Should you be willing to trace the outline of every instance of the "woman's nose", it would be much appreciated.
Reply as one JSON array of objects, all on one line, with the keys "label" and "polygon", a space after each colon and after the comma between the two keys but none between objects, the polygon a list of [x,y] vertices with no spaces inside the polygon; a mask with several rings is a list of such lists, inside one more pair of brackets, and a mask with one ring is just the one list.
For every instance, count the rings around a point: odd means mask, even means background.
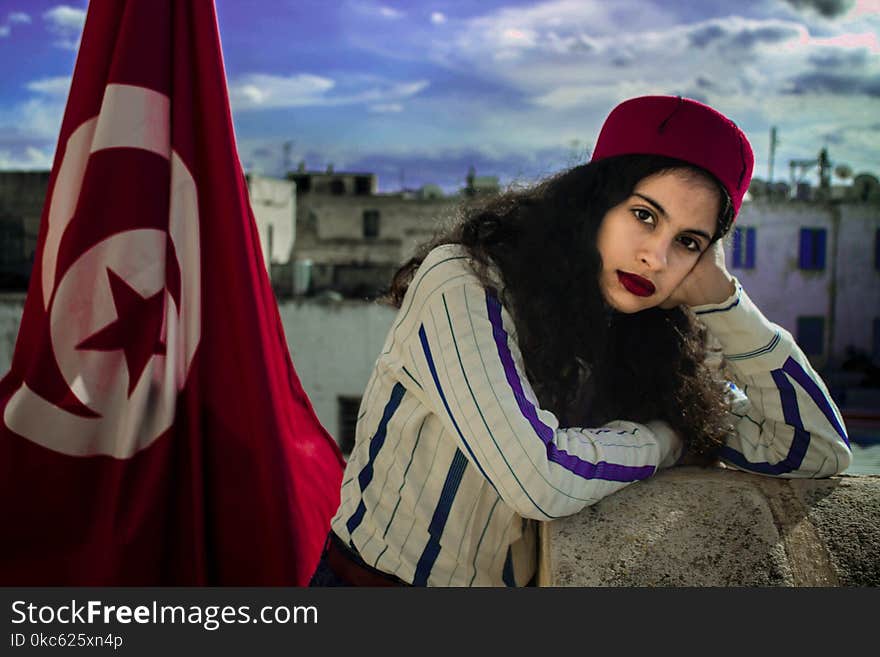
[{"label": "woman's nose", "polygon": [[652,271],[662,271],[667,265],[667,256],[669,246],[666,241],[658,237],[654,237],[645,241],[641,246],[639,257],[640,261]]}]

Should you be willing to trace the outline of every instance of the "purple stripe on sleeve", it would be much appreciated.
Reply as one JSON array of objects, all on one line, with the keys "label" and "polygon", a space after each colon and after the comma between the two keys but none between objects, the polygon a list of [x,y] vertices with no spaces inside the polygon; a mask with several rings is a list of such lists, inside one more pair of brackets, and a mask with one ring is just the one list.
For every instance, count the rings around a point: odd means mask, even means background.
[{"label": "purple stripe on sleeve", "polygon": [[782,370],[790,376],[805,390],[816,405],[836,431],[847,446],[850,444],[846,432],[839,422],[827,398],[822,392],[814,380],[810,377],[799,363],[789,356],[783,366]]},{"label": "purple stripe on sleeve", "polygon": [[805,430],[801,419],[795,390],[782,369],[776,369],[770,373],[779,391],[785,422],[793,428],[794,432],[791,445],[785,458],[777,463],[761,462],[752,462],[747,459],[744,454],[728,446],[723,446],[719,453],[722,459],[732,463],[743,469],[767,475],[776,476],[795,471],[799,469],[807,452],[811,439],[810,433]]},{"label": "purple stripe on sleeve", "polygon": [[488,315],[493,328],[493,335],[506,378],[514,395],[521,413],[529,422],[534,431],[546,446],[549,460],[586,479],[597,479],[609,481],[628,482],[644,479],[654,475],[655,467],[650,465],[642,466],[628,466],[605,462],[591,463],[558,448],[553,441],[554,430],[540,421],[535,407],[527,398],[522,387],[507,341],[508,335],[503,326],[500,303],[494,295],[487,291],[486,295]]}]

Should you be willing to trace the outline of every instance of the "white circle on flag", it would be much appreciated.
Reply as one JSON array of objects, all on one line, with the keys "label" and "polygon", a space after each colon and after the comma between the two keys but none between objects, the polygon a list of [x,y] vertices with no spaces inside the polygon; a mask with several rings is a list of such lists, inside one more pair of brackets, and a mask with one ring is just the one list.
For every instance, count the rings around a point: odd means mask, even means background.
[{"label": "white circle on flag", "polygon": [[[96,433],[88,442],[101,453],[114,453],[116,444],[125,444],[137,452],[167,429],[173,420],[176,395],[183,382],[175,381],[174,349],[169,349],[166,355],[152,354],[141,373],[129,372],[123,350],[117,349],[108,351],[78,348],[82,342],[118,319],[109,281],[108,269],[118,276],[139,295],[147,298],[164,291],[165,303],[163,329],[159,337],[166,345],[175,345],[179,332],[178,308],[165,287],[165,258],[168,235],[162,230],[140,229],[123,232],[106,239],[84,253],[66,272],[56,291],[51,310],[51,339],[61,373],[76,398],[102,417],[94,420]],[[138,379],[130,395],[131,377],[137,375]]]},{"label": "white circle on flag", "polygon": [[[178,393],[183,389],[201,337],[201,267],[199,217],[194,177],[168,141],[170,106],[168,98],[148,88],[108,84],[99,116],[86,121],[70,135],[50,203],[48,232],[42,258],[44,301],[48,306],[52,347],[61,372],[73,395],[99,417],[84,417],[53,404],[23,383],[4,408],[4,421],[11,430],[50,449],[74,456],[105,455],[126,459],[150,445],[173,424]],[[58,248],[75,211],[89,154],[111,148],[136,148],[159,154],[170,160],[171,184],[168,231],[142,228],[117,232],[80,254],[54,287]],[[80,348],[82,343],[118,319],[108,270],[143,298],[164,294],[163,320],[159,336],[165,352],[150,355],[141,372],[129,372],[123,349],[107,350]],[[169,267],[180,272],[179,307],[166,287],[166,257],[177,257]],[[138,376],[132,388],[130,377]]]}]

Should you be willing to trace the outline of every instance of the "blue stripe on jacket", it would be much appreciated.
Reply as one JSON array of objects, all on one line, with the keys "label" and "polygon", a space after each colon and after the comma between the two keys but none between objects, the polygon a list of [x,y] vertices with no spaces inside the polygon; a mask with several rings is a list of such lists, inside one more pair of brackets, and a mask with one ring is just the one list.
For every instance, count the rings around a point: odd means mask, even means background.
[{"label": "blue stripe on jacket", "polygon": [[838,434],[847,446],[850,445],[846,431],[841,425],[833,411],[827,397],[822,392],[814,380],[810,377],[799,363],[789,356],[782,369],[798,383],[804,389]]},{"label": "blue stripe on jacket", "polygon": [[[374,462],[385,441],[388,423],[398,408],[405,394],[405,388],[400,383],[396,383],[387,402],[380,422],[374,435],[370,441],[368,451],[369,457],[366,464],[358,475],[358,482],[362,494],[371,481],[374,473]],[[362,495],[361,500],[356,510],[346,523],[350,536],[363,520],[366,510]]]},{"label": "blue stripe on jacket", "polygon": [[428,528],[429,539],[417,564],[413,582],[413,586],[425,586],[440,551],[440,539],[443,533],[453,503],[468,463],[467,459],[461,450],[457,449],[447,474],[441,494]]},{"label": "blue stripe on jacket", "polygon": [[629,466],[605,462],[591,463],[558,448],[554,441],[555,435],[553,429],[539,420],[535,406],[527,399],[517,372],[513,358],[507,343],[508,335],[504,329],[501,314],[501,304],[491,292],[486,291],[487,308],[499,357],[502,363],[507,381],[511,388],[521,413],[528,421],[536,434],[546,446],[549,460],[586,479],[596,479],[608,481],[630,482],[650,477],[656,471],[653,465],[638,466]]}]

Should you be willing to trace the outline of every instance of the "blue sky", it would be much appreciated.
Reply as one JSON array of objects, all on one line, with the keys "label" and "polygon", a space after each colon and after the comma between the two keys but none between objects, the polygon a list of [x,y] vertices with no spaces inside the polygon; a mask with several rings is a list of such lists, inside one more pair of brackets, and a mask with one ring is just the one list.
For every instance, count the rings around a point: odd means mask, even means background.
[{"label": "blue sky", "polygon": [[[825,145],[834,164],[848,164],[853,171],[880,173],[880,0],[588,0],[509,1],[419,0],[216,0],[240,154],[244,168],[275,176],[283,171],[285,142],[291,165],[376,172],[384,192],[434,182],[451,191],[462,185],[469,165],[483,175],[498,175],[504,183],[526,183],[586,159],[604,116],[618,101],[646,93],[682,94],[710,103],[735,120],[748,133],[756,154],[756,177],[768,177],[769,127],[777,125],[779,140],[773,177],[788,180],[790,158],[814,158]],[[50,167],[87,3],[80,1],[0,0],[0,169]]]}]

